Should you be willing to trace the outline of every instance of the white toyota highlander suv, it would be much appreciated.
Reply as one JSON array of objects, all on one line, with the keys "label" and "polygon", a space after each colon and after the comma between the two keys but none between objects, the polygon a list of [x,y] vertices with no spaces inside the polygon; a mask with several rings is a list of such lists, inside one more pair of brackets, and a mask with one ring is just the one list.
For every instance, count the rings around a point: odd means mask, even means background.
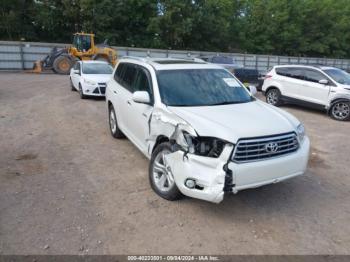
[{"label": "white toyota highlander suv", "polygon": [[305,172],[308,162],[310,142],[304,131],[303,125],[291,114],[258,100],[228,71],[216,65],[198,61],[174,59],[129,58],[122,58],[114,70],[112,79],[107,83],[106,100],[108,106],[110,131],[113,137],[118,138],[125,136],[150,160],[149,171],[149,178],[151,186],[156,193],[165,199],[174,200],[184,195],[217,203],[221,202],[226,192],[236,193],[241,190],[278,182],[301,175]]},{"label": "white toyota highlander suv", "polygon": [[265,77],[262,89],[266,96],[267,103],[278,106],[285,102],[303,105],[319,109],[327,110],[328,114],[333,118],[337,120],[350,120],[350,75],[344,71],[337,68],[325,66],[284,65],[282,66],[275,66]]}]

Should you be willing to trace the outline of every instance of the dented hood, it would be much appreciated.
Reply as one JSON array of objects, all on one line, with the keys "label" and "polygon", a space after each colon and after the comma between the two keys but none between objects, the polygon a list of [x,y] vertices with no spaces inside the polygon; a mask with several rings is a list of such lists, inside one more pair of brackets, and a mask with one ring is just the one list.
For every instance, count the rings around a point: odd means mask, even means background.
[{"label": "dented hood", "polygon": [[260,101],[256,101],[247,103],[215,106],[185,107],[169,107],[167,108],[192,126],[200,136],[210,136],[220,138],[235,143],[241,138],[265,136],[284,133],[294,131],[299,122],[296,118],[285,112]]}]

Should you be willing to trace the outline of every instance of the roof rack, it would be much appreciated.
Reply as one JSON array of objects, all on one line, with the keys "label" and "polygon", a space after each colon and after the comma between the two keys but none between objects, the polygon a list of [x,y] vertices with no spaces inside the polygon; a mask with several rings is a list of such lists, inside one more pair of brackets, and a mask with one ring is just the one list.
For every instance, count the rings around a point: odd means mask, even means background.
[{"label": "roof rack", "polygon": [[156,63],[160,63],[160,61],[176,61],[181,62],[181,61],[185,62],[202,63],[206,63],[205,61],[199,58],[195,57],[186,57],[182,58],[176,57],[172,57],[170,56],[165,58],[149,57],[144,57],[128,56],[124,56],[120,58],[126,59],[130,59],[137,60],[142,62],[149,63],[155,62]]}]

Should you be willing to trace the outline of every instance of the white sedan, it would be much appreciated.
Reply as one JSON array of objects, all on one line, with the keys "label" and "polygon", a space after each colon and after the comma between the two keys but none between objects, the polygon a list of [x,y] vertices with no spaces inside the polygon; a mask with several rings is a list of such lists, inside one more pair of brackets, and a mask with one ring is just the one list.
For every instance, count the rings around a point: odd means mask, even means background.
[{"label": "white sedan", "polygon": [[106,84],[111,77],[113,69],[108,63],[100,61],[78,61],[70,71],[70,75],[71,91],[79,91],[80,96],[83,100],[88,96],[105,96]]}]

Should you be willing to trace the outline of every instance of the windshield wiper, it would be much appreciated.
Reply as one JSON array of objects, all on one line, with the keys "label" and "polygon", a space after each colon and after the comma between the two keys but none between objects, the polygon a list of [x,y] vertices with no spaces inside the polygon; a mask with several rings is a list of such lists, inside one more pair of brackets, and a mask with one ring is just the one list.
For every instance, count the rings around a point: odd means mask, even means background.
[{"label": "windshield wiper", "polygon": [[228,102],[223,102],[212,104],[207,105],[210,106],[225,105],[234,104],[245,103],[245,101],[232,101]]}]

